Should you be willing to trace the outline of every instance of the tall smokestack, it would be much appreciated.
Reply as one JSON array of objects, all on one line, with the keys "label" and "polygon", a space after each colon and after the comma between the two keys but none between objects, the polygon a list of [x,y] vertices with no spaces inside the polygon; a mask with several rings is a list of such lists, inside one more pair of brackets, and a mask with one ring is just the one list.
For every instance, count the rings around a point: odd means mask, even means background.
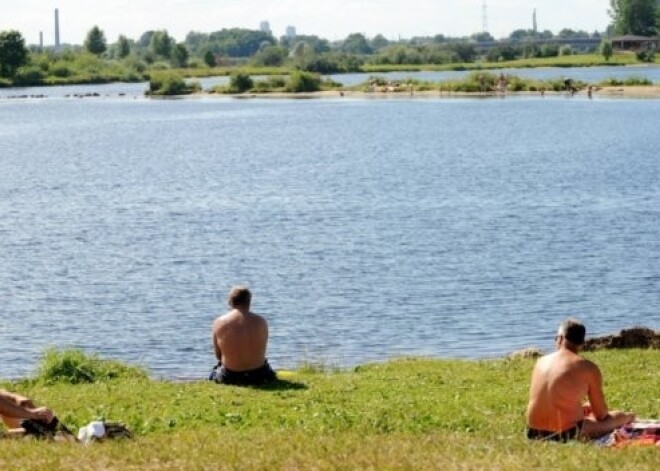
[{"label": "tall smokestack", "polygon": [[57,8],[55,10],[55,50],[59,49],[60,45],[60,41],[59,22],[59,12]]},{"label": "tall smokestack", "polygon": [[43,31],[40,31],[39,34],[39,48],[40,52],[43,51]]}]

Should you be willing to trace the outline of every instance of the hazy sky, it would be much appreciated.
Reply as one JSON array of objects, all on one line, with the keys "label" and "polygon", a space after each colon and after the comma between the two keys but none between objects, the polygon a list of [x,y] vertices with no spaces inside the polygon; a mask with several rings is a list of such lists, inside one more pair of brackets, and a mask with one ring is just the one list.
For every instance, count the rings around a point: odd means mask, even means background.
[{"label": "hazy sky", "polygon": [[[44,41],[46,45],[54,43],[54,9],[59,7],[61,43],[81,44],[90,27],[97,25],[104,31],[109,42],[114,42],[120,33],[136,40],[144,31],[152,29],[167,29],[177,40],[182,40],[189,31],[209,32],[231,27],[258,28],[261,21],[268,21],[275,36],[280,37],[288,25],[295,26],[299,34],[315,34],[330,39],[341,39],[354,32],[361,32],[370,37],[380,33],[391,39],[440,34],[456,36],[468,35],[482,30],[482,0],[104,0],[0,0],[0,30],[16,29],[22,32],[28,43],[38,43],[39,31],[44,33]],[[537,9],[538,26],[540,30],[549,29],[556,33],[562,28],[583,29],[589,31],[604,30],[609,21],[607,14],[609,0],[487,0],[487,12],[488,30],[496,37],[502,37],[519,28],[531,28],[533,8]]]}]

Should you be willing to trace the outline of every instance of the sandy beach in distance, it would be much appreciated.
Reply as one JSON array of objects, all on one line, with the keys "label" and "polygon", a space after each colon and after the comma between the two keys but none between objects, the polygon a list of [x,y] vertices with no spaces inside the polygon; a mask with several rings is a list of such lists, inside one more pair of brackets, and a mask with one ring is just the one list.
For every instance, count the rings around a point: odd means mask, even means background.
[{"label": "sandy beach in distance", "polygon": [[[264,98],[279,99],[288,99],[293,98],[300,99],[343,98],[372,98],[376,99],[389,98],[440,98],[463,97],[489,97],[512,96],[540,96],[541,92],[513,92],[509,91],[503,95],[497,92],[453,92],[434,90],[416,91],[412,92],[408,91],[378,91],[372,92],[352,90],[348,91],[335,90],[301,93],[276,92],[270,93],[249,93],[229,95],[225,94],[216,95],[223,97],[232,97],[242,99]],[[650,86],[620,86],[594,87],[593,96],[608,97],[639,98],[648,98],[655,99],[660,98],[660,85]],[[566,92],[545,91],[545,96],[564,96]],[[589,93],[586,88],[575,93],[575,96],[585,96]],[[213,95],[203,91],[201,95]]]}]

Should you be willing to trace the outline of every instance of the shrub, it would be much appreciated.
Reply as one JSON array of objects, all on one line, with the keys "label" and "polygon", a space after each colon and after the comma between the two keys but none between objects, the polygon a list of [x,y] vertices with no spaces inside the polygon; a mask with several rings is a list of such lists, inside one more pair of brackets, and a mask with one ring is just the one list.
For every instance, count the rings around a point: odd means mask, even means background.
[{"label": "shrub", "polygon": [[91,383],[116,379],[146,379],[149,375],[141,368],[127,365],[118,361],[102,359],[95,355],[88,355],[77,349],[70,349],[59,351],[55,349],[49,349],[43,355],[36,380],[47,384],[60,383],[78,384],[83,383]]},{"label": "shrub", "polygon": [[45,78],[45,74],[41,67],[37,66],[20,67],[16,74],[15,79],[15,83],[19,85],[34,85],[41,84],[44,78]]},{"label": "shrub", "polygon": [[49,71],[50,75],[52,75],[56,77],[65,78],[73,75],[72,71],[69,66],[69,65],[63,62],[57,62],[51,66]]},{"label": "shrub", "polygon": [[237,72],[231,74],[230,79],[228,90],[231,93],[243,93],[253,88],[254,84],[252,78],[248,74]]},{"label": "shrub", "polygon": [[653,82],[649,79],[645,77],[629,77],[625,79],[610,78],[599,82],[599,85],[606,86],[644,86],[653,85]]},{"label": "shrub", "polygon": [[189,68],[198,69],[203,69],[208,68],[208,66],[202,59],[195,57],[188,61],[188,66]]},{"label": "shrub", "polygon": [[284,90],[286,86],[286,82],[285,78],[278,76],[272,76],[264,80],[260,80],[255,82],[253,87],[255,91],[262,92],[269,92],[279,90]]},{"label": "shrub", "polygon": [[319,75],[311,73],[299,71],[292,73],[286,88],[287,91],[296,93],[305,92],[313,92],[321,90],[321,79]]},{"label": "shrub", "polygon": [[573,55],[573,50],[571,46],[569,45],[564,45],[560,47],[559,51],[559,55],[562,56],[566,56]]},{"label": "shrub", "polygon": [[188,85],[180,74],[169,72],[156,72],[151,75],[149,82],[149,91],[147,92],[149,95],[162,96],[183,95],[192,93],[201,89],[201,87],[197,81]]},{"label": "shrub", "polygon": [[652,50],[649,50],[645,51],[641,51],[636,54],[637,59],[640,61],[649,63],[653,63],[655,60],[655,52]]},{"label": "shrub", "polygon": [[600,51],[600,52],[607,62],[609,60],[613,54],[613,47],[611,41],[607,40],[608,39],[603,39],[599,47]]}]

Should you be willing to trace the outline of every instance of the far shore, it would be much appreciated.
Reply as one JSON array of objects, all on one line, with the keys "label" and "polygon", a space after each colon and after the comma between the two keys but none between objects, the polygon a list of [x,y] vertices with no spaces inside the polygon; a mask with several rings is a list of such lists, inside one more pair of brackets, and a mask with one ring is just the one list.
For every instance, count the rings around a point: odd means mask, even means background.
[{"label": "far shore", "polygon": [[[296,93],[282,92],[258,93],[226,94],[216,94],[203,91],[193,96],[207,96],[230,97],[240,99],[313,99],[336,98],[352,98],[367,99],[372,98],[376,99],[389,98],[425,98],[478,97],[485,98],[489,97],[526,96],[537,96],[558,97],[570,95],[567,91],[555,92],[556,91],[535,92],[526,91],[516,92],[508,91],[504,93],[496,92],[451,92],[444,90],[438,89],[434,90],[414,91],[374,91],[338,90]],[[617,86],[593,87],[592,96],[605,97],[646,98],[656,99],[660,97],[660,84],[650,86]],[[588,90],[584,89],[574,93],[573,96],[588,96]]]},{"label": "far shore", "polygon": [[[172,99],[210,97],[245,99],[333,99],[342,98],[365,99],[394,99],[417,98],[432,99],[455,98],[469,98],[541,97],[563,97],[570,96],[587,97],[589,93],[587,87],[571,94],[565,91],[515,91],[498,92],[494,91],[480,92],[462,92],[442,90],[438,88],[433,90],[413,91],[406,90],[390,91],[338,90],[328,90],[312,92],[267,92],[259,93],[249,92],[237,94],[221,93],[215,93],[208,91],[203,91],[187,95],[163,96],[154,96],[149,98],[166,99]],[[623,86],[593,86],[592,91],[592,97],[611,98],[660,99],[660,85]],[[43,94],[34,95],[25,93],[14,95],[0,96],[0,100],[21,99],[44,99],[50,96]],[[64,98],[85,98],[111,97],[115,95],[104,95],[94,92],[88,92],[77,94],[68,95]],[[116,96],[128,96],[122,93]]]}]

